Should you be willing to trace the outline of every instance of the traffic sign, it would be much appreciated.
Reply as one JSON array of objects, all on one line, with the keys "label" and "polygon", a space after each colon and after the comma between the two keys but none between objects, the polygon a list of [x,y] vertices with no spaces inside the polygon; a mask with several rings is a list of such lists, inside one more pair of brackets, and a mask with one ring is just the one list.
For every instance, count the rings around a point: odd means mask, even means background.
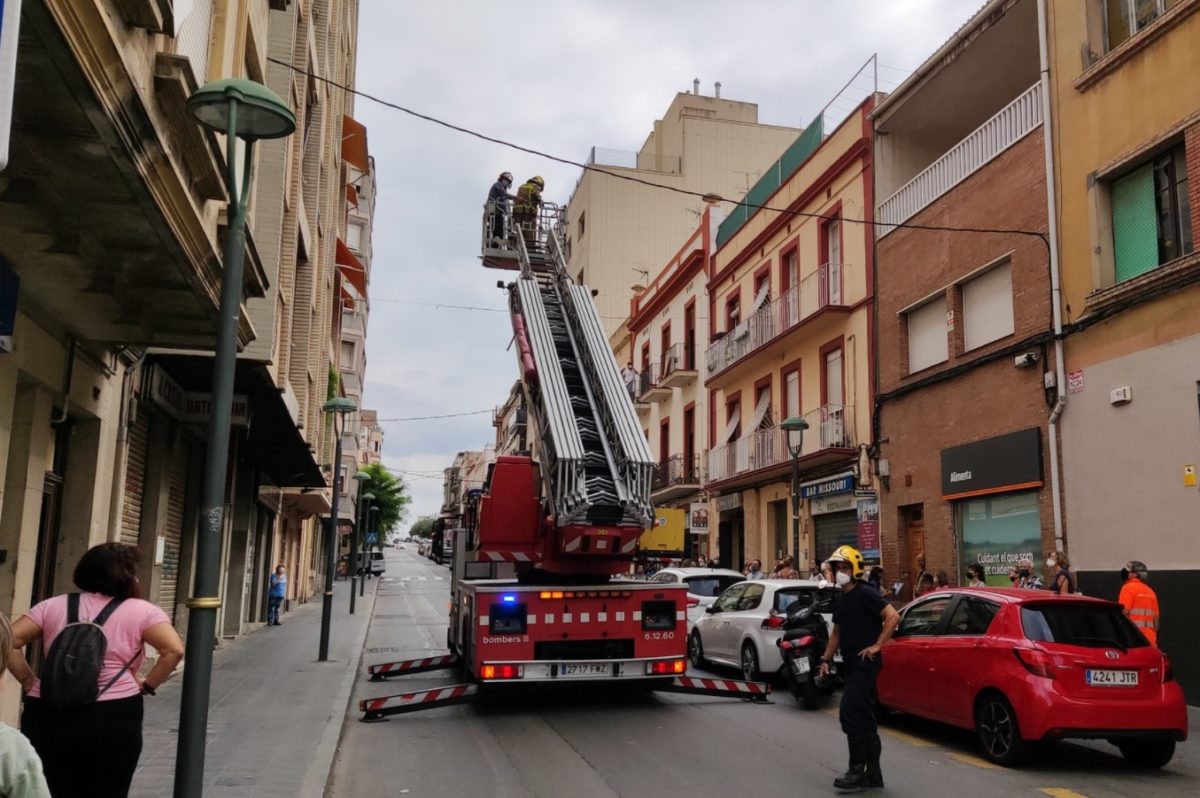
[{"label": "traffic sign", "polygon": [[366,533],[366,541],[367,545],[378,545],[378,533],[372,532]]},{"label": "traffic sign", "polygon": [[5,169],[8,161],[16,67],[21,0],[0,0],[0,172]]}]

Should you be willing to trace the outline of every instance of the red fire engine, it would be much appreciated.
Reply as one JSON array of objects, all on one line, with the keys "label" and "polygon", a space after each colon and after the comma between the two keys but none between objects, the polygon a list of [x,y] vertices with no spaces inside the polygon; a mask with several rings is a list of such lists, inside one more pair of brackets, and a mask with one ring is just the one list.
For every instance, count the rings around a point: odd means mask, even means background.
[{"label": "red fire engine", "polygon": [[767,684],[687,677],[686,588],[618,578],[636,556],[641,535],[654,518],[650,495],[653,460],[588,289],[567,277],[561,209],[548,204],[516,226],[506,208],[488,207],[484,217],[483,265],[520,272],[514,282],[505,285],[527,413],[531,453],[500,455],[489,469],[484,489],[471,499],[464,528],[454,536],[447,656],[369,665],[372,680],[456,666],[468,680],[465,684],[363,700],[360,705],[365,720],[458,702],[495,683],[564,682],[641,682],[660,690],[766,699]]}]

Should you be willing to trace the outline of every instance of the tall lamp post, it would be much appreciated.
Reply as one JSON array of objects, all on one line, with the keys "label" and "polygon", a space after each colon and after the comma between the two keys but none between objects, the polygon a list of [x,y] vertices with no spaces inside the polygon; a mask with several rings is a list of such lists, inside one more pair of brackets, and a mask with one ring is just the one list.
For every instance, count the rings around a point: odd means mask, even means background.
[{"label": "tall lamp post", "polygon": [[338,397],[328,401],[323,407],[323,412],[332,416],[335,442],[335,451],[332,505],[329,519],[326,556],[327,560],[319,644],[319,661],[327,661],[332,613],[334,578],[337,558],[342,466],[342,430],[338,423],[338,418],[356,412],[358,408],[353,401],[342,397]]},{"label": "tall lamp post", "polygon": [[[188,627],[185,654],[187,665],[183,677],[174,790],[174,798],[200,798],[202,790],[213,650],[219,595],[219,570],[233,390],[236,367],[237,333],[242,294],[247,206],[253,160],[253,145],[257,140],[288,137],[297,128],[294,115],[285,102],[267,87],[245,79],[225,79],[206,84],[188,99],[187,108],[201,125],[225,136],[226,184],[229,197],[214,356],[212,388],[201,518],[197,541],[193,596],[188,599]],[[239,186],[238,154],[243,158]]]},{"label": "tall lamp post", "polygon": [[[369,505],[375,498],[373,494],[367,492],[360,495],[356,511],[356,520],[354,533],[351,544],[351,559],[354,564],[354,574],[358,574],[359,546],[360,539],[365,541],[365,532],[366,512],[363,508],[364,501]],[[351,598],[350,613],[354,614],[355,602],[355,594],[365,582],[369,572],[370,560],[368,556],[364,556],[364,565],[363,572],[358,579],[358,584],[351,583]],[[364,544],[361,550],[365,554],[368,550]],[[371,475],[365,474],[368,479]],[[359,471],[360,475],[366,473]]]},{"label": "tall lamp post", "polygon": [[358,570],[358,551],[357,542],[362,530],[362,501],[364,497],[363,483],[372,477],[368,472],[360,470],[352,477],[358,484],[358,498],[355,509],[355,528],[351,540],[350,558],[348,568],[351,578],[350,602],[349,613],[354,615],[356,604],[356,593]]},{"label": "tall lamp post", "polygon": [[804,431],[809,428],[809,424],[803,417],[794,416],[784,420],[781,424],[782,429],[786,432],[788,444],[792,462],[792,544],[793,554],[799,566],[801,560],[799,544],[800,515],[799,506],[800,497],[799,480],[799,459],[802,453]]},{"label": "tall lamp post", "polygon": [[[367,529],[371,531],[376,531],[375,526],[375,515],[381,510],[376,504],[372,504],[368,509],[368,522]],[[360,580],[359,587],[361,597],[363,596],[365,589],[365,580]],[[374,501],[374,497],[372,497],[372,502]]]}]

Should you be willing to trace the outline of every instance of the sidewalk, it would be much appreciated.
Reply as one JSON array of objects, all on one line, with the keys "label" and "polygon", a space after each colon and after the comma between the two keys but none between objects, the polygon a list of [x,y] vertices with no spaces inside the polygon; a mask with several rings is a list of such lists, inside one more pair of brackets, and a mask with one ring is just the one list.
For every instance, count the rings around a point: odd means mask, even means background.
[{"label": "sidewalk", "polygon": [[[281,627],[263,627],[215,652],[209,712],[204,794],[216,798],[322,798],[344,721],[373,608],[378,580],[370,580],[353,616],[348,615],[349,582],[336,582],[328,663],[317,662],[322,601],[313,600],[283,616]],[[182,679],[176,676],[160,688],[156,697],[146,697],[143,750],[130,793],[131,798],[160,798],[172,795]]]}]

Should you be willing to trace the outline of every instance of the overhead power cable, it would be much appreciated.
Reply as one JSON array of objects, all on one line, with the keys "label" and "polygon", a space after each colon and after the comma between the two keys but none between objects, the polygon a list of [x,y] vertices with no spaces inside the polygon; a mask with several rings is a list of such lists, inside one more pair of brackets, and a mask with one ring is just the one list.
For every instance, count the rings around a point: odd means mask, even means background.
[{"label": "overhead power cable", "polygon": [[601,174],[617,179],[700,199],[706,202],[729,202],[738,206],[796,217],[863,225],[953,233],[1021,235],[1040,239],[1049,250],[1048,237],[1040,231],[1015,228],[968,227],[917,224],[908,222],[888,223],[873,220],[836,216],[747,202],[744,198],[740,201],[711,194],[658,183],[632,175],[610,171],[592,164],[588,164],[528,147],[458,125],[358,90],[273,57],[267,57],[268,61],[367,100],[439,126],[491,143],[558,163]]},{"label": "overhead power cable", "polygon": [[428,420],[460,417],[492,413],[494,409],[489,409],[446,414],[416,417],[386,418],[376,419],[380,422],[403,422]]}]

